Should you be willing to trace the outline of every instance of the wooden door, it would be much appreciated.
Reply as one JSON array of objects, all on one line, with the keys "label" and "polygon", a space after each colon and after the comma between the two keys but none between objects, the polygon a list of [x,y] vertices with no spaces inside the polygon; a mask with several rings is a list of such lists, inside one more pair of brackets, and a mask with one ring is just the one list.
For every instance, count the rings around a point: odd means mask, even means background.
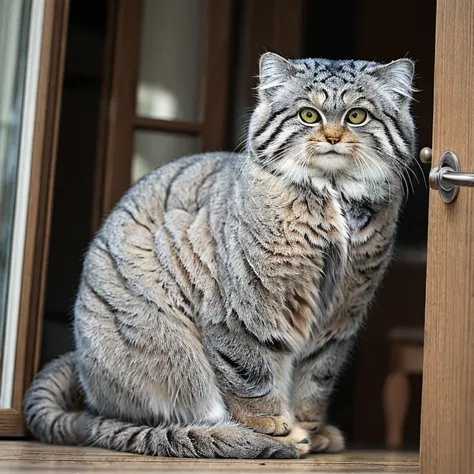
[{"label": "wooden door", "polygon": [[[420,459],[422,474],[469,474],[474,472],[474,189],[462,187],[455,202],[448,204],[442,202],[437,191],[432,190],[430,196],[425,333],[425,346]],[[474,0],[437,0],[433,149],[432,165],[437,166],[442,152],[452,150],[460,158],[462,172],[474,172]]]}]

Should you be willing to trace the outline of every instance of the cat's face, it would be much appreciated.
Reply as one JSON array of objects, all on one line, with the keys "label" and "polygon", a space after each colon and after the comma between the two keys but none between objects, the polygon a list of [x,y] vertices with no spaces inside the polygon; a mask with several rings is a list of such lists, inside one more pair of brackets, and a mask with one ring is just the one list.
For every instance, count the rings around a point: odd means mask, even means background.
[{"label": "cat's face", "polygon": [[260,67],[259,103],[252,117],[249,132],[249,148],[255,160],[269,171],[283,176],[292,182],[304,183],[317,178],[344,179],[362,183],[370,182],[372,186],[397,183],[413,158],[414,138],[414,126],[410,111],[414,68],[413,61],[402,59],[386,65],[362,61],[333,61],[318,59],[289,61],[272,53],[266,53],[261,58]]}]

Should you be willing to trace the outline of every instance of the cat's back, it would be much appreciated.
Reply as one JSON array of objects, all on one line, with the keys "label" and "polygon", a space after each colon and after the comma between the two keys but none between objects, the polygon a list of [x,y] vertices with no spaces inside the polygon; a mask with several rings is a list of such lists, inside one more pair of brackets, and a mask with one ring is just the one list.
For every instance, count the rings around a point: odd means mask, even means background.
[{"label": "cat's back", "polygon": [[208,201],[211,190],[218,181],[221,185],[230,178],[243,160],[243,155],[224,152],[214,152],[194,155],[182,158],[155,169],[139,180],[136,184],[132,186],[119,202],[112,213],[121,212],[124,206],[130,206],[146,211],[149,217],[157,217],[167,211],[175,209],[179,209],[188,212],[194,213]]},{"label": "cat's back", "polygon": [[189,229],[194,228],[192,233],[200,236],[207,226],[207,214],[217,212],[211,204],[211,200],[224,200],[230,197],[229,190],[245,158],[239,154],[217,152],[195,155],[179,159],[150,172],[129,189],[112,211],[91,243],[84,262],[80,295],[89,288],[102,289],[109,295],[117,294],[117,304],[123,304],[124,295],[141,294],[152,301],[157,294],[157,278],[170,280],[166,282],[167,288],[176,286],[174,275],[176,268],[180,268],[179,249],[184,249],[183,239],[190,239]]},{"label": "cat's back", "polygon": [[193,215],[200,209],[208,204],[211,195],[218,193],[225,193],[225,188],[245,159],[243,155],[226,152],[213,152],[193,155],[178,159],[151,171],[132,186],[124,195],[106,219],[99,235],[110,237],[126,225],[152,232],[158,228],[162,222],[165,214],[178,210]]}]

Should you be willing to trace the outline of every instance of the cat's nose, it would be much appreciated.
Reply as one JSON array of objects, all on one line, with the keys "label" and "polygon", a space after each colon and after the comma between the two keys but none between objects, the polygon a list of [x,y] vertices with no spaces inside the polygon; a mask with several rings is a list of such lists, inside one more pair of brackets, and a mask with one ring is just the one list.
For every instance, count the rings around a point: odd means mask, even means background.
[{"label": "cat's nose", "polygon": [[340,138],[338,137],[330,137],[326,136],[326,138],[327,142],[331,143],[333,145],[337,144],[340,140]]}]

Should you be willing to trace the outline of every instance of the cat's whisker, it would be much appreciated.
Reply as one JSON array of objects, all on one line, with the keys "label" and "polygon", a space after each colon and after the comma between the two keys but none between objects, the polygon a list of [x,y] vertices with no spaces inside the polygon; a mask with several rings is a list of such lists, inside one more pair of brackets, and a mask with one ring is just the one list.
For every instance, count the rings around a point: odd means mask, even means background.
[{"label": "cat's whisker", "polygon": [[[409,169],[406,164],[398,158],[385,154],[385,156],[388,156],[393,159],[393,160],[397,166],[393,166],[389,163],[387,163],[392,170],[399,178],[404,186],[406,190],[405,195],[407,199],[409,192],[409,187],[407,182],[407,178],[413,193],[414,191],[414,187],[410,175],[406,175],[403,171],[399,169],[399,165],[406,167],[409,171],[413,172],[413,170]],[[383,151],[376,147],[371,146],[362,144],[360,147],[367,150],[376,151],[382,155],[383,155]]]},{"label": "cat's whisker", "polygon": [[365,170],[369,168],[366,162],[361,159],[355,152],[353,156],[357,164],[361,170],[361,173],[363,181],[364,186],[367,187],[368,185],[368,179],[365,174]]},{"label": "cat's whisker", "polygon": [[[373,173],[372,169],[367,161],[371,162],[372,160],[365,155],[361,153],[358,157],[364,165],[365,171],[366,169],[369,176],[372,172]],[[378,182],[379,184],[380,178],[376,179],[373,175],[370,180],[370,184],[373,191],[374,190]],[[389,185],[388,194],[390,197],[391,193],[390,184]],[[371,178],[367,175],[367,179]],[[369,191],[370,193],[370,189],[369,187]]]},{"label": "cat's whisker", "polygon": [[377,159],[373,157],[368,153],[363,150],[363,149],[359,148],[358,151],[361,155],[362,156],[373,164],[380,172],[383,178],[389,181],[390,181],[390,178],[388,174],[387,170],[384,169]]},{"label": "cat's whisker", "polygon": [[[410,165],[400,158],[392,154],[386,152],[382,150],[378,147],[372,145],[362,144],[359,145],[363,147],[372,149],[380,154],[389,158],[396,161],[397,165],[403,166],[406,170],[414,176],[418,184],[420,184],[419,178],[417,174]],[[414,161],[418,167],[423,177],[423,181],[426,188],[427,186],[426,177],[420,165],[416,159],[411,160]],[[411,182],[411,178],[409,178],[410,182]],[[413,184],[411,183],[413,189]]]}]

